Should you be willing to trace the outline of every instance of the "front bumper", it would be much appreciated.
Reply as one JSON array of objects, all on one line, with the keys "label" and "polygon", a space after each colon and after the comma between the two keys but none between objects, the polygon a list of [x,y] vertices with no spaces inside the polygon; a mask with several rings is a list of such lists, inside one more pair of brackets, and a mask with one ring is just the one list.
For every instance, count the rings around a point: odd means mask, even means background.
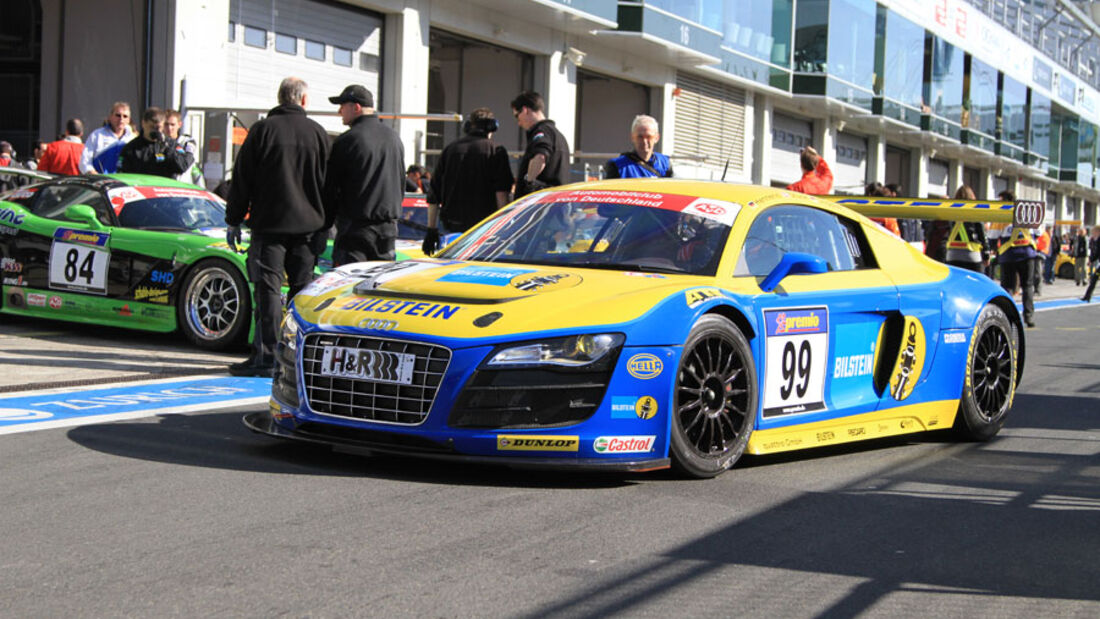
[{"label": "front bumper", "polygon": [[317,424],[302,426],[292,430],[278,424],[270,412],[265,411],[248,414],[243,419],[244,425],[254,432],[278,438],[343,448],[349,450],[369,454],[394,454],[444,460],[497,464],[515,468],[589,470],[625,472],[643,472],[670,468],[670,458],[607,459],[603,458],[552,458],[532,456],[521,457],[472,455],[459,453],[450,441],[443,443],[425,440],[410,440],[406,435],[375,430],[354,432],[332,430],[340,427]]}]

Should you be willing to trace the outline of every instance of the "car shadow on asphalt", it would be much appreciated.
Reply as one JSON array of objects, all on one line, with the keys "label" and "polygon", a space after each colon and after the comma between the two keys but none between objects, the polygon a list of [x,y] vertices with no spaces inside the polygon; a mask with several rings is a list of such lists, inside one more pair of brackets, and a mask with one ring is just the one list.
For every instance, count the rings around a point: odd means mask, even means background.
[{"label": "car shadow on asphalt", "polygon": [[170,464],[262,473],[373,478],[424,483],[502,487],[572,489],[605,489],[629,485],[641,479],[641,474],[513,469],[501,466],[384,455],[361,455],[336,452],[324,446],[279,440],[251,433],[242,423],[243,412],[165,415],[129,422],[117,422],[76,427],[68,431],[68,438],[81,446],[106,454]]},{"label": "car shadow on asphalt", "polygon": [[[606,577],[593,574],[589,583],[572,594],[531,614],[542,617],[625,615],[657,605],[684,608],[722,586],[737,592],[739,582],[760,582],[763,573],[818,574],[836,578],[813,613],[822,617],[857,617],[904,608],[925,608],[928,616],[968,614],[967,609],[1009,609],[1009,599],[1043,600],[1032,606],[1051,616],[1070,616],[1100,601],[1100,567],[1096,555],[1100,514],[1100,487],[1097,483],[1096,399],[1092,396],[1019,395],[1005,433],[986,443],[959,443],[959,448],[884,468],[835,490],[801,493],[790,500],[721,527]],[[821,590],[800,588],[814,579],[804,575],[782,580],[774,576],[775,592],[755,591],[760,600],[821,594]],[[1025,413],[1043,405],[1066,413],[1040,422]],[[844,451],[833,448],[800,452],[802,458],[827,457]],[[929,441],[952,441],[950,433],[922,434]],[[892,441],[867,442],[865,446],[898,444]]]}]

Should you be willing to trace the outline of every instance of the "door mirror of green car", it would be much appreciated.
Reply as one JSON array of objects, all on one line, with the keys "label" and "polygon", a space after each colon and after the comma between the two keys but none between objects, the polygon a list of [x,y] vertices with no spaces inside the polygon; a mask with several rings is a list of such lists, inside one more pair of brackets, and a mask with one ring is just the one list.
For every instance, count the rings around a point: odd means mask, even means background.
[{"label": "door mirror of green car", "polygon": [[94,209],[90,206],[82,204],[77,204],[66,207],[65,214],[66,219],[73,221],[87,223],[91,229],[97,230],[105,228],[98,219]]}]

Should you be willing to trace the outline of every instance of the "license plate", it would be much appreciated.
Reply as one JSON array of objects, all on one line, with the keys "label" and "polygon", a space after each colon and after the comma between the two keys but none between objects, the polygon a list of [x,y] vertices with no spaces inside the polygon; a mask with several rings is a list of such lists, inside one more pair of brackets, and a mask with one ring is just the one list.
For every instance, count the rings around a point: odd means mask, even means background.
[{"label": "license plate", "polygon": [[338,346],[326,346],[323,350],[323,356],[321,366],[321,375],[345,378],[369,380],[379,382],[406,384],[412,384],[415,355],[404,353],[397,353]]}]

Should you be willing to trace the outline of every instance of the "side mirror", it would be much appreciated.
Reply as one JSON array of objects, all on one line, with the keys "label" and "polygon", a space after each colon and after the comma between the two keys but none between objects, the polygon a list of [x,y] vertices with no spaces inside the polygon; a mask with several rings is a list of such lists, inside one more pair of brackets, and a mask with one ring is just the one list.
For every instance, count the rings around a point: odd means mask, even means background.
[{"label": "side mirror", "polygon": [[98,219],[94,209],[90,206],[82,204],[76,204],[66,208],[64,213],[66,218],[72,221],[87,223],[91,229],[98,230],[105,228]]},{"label": "side mirror", "polygon": [[829,265],[822,259],[814,255],[800,252],[790,252],[785,254],[779,262],[760,284],[761,289],[766,292],[770,292],[775,289],[784,278],[789,275],[826,273]]}]

